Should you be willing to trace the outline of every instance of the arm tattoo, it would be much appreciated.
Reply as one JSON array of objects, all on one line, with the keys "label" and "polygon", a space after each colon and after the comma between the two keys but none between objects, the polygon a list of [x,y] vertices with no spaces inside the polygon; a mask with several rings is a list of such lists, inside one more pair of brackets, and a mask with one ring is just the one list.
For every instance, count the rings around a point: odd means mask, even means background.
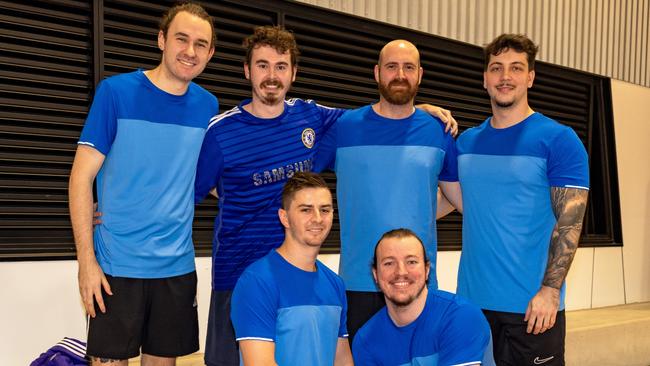
[{"label": "arm tattoo", "polygon": [[549,250],[549,255],[545,274],[542,285],[558,289],[562,286],[578,246],[580,236],[587,202],[588,191],[583,189],[571,188],[551,187],[551,202],[557,223],[553,230]]}]

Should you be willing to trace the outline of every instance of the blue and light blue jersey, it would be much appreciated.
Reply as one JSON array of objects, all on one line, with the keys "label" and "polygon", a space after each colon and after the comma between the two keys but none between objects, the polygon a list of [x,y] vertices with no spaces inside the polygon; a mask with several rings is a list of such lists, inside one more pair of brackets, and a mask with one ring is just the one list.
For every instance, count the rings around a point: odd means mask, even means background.
[{"label": "blue and light blue jersey", "polygon": [[400,327],[394,324],[385,306],[368,321],[355,335],[352,348],[355,365],[368,366],[441,366],[474,364],[482,361],[490,339],[490,329],[487,321],[478,307],[451,293],[430,289],[422,313],[410,324]]},{"label": "blue and light blue jersey", "polygon": [[214,225],[213,256],[213,289],[219,291],[232,290],[237,280],[246,267],[279,246],[284,239],[284,229],[278,220],[277,211],[281,205],[281,195],[284,184],[296,171],[312,171],[314,152],[325,133],[344,111],[321,106],[312,101],[293,99],[285,101],[283,114],[275,118],[267,119],[257,118],[242,108],[251,102],[247,99],[237,107],[215,117],[211,121],[202,146],[197,169],[195,196],[197,202],[204,198],[212,188],[216,188],[219,198],[219,212]]},{"label": "blue and light blue jersey", "polygon": [[452,137],[444,132],[444,125],[440,120],[418,109],[409,117],[402,119],[384,118],[373,111],[371,105],[345,113],[325,137],[316,156],[315,165],[316,172],[326,168],[334,169],[337,177],[337,198],[341,229],[341,256],[340,273],[349,291],[378,291],[371,274],[370,267],[374,246],[384,232],[401,227],[413,230],[423,241],[432,264],[431,288],[437,288],[435,264],[437,251],[436,222],[437,195],[438,181],[457,181],[457,165],[455,143]]},{"label": "blue and light blue jersey", "polygon": [[194,213],[194,179],[199,151],[209,120],[218,110],[218,100],[206,90],[193,83],[182,97],[161,91],[140,71],[110,77],[100,83],[78,144],[92,146],[106,157],[97,177],[98,210],[103,213],[102,224],[95,227],[94,242],[97,259],[104,272],[114,276],[140,278],[162,278],[185,274],[194,270],[194,252],[192,240],[192,221]]},{"label": "blue and light blue jersey", "polygon": [[[549,246],[556,219],[552,209],[550,187],[589,189],[588,156],[582,143],[572,129],[535,112],[522,122],[505,129],[496,129],[491,126],[489,118],[479,126],[465,131],[457,141],[459,178],[462,189],[464,211],[463,216],[463,249],[459,268],[458,293],[466,297],[483,309],[524,314],[529,301],[540,289],[547,265]],[[561,310],[564,306],[564,285],[561,291]]]},{"label": "blue and light blue jersey", "polygon": [[346,317],[347,309],[344,284],[341,279],[333,272],[320,262],[316,262],[316,272],[308,272],[298,268],[289,263],[273,249],[266,256],[249,266],[239,279],[233,292],[231,308],[231,317],[237,341],[256,340],[275,342],[275,361],[280,365],[290,365],[330,366],[334,364],[338,338],[347,338]]}]

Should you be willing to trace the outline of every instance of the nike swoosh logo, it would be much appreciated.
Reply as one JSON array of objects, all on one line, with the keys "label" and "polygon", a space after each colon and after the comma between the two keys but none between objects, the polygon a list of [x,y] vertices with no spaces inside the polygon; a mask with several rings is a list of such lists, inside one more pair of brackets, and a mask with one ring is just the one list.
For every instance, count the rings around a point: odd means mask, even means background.
[{"label": "nike swoosh logo", "polygon": [[550,356],[552,357],[549,357],[541,359],[538,357],[535,358],[533,362],[534,362],[535,365],[539,365],[547,362],[554,358],[554,356]]}]

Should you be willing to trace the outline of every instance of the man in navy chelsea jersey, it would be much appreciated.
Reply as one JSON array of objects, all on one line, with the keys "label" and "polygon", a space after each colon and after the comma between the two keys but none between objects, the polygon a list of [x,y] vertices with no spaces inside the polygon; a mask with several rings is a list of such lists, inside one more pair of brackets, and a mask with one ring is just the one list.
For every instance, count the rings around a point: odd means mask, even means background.
[{"label": "man in navy chelsea jersey", "polygon": [[[215,234],[213,248],[211,308],[209,314],[205,360],[208,366],[239,365],[237,345],[229,317],[231,294],[237,280],[246,267],[279,246],[284,239],[284,231],[277,217],[283,184],[297,172],[314,170],[314,154],[321,140],[345,110],[324,107],[310,100],[284,99],[297,75],[298,50],[293,34],[279,27],[264,26],[256,28],[254,33],[243,42],[247,52],[243,72],[252,85],[252,99],[245,100],[238,106],[213,118],[208,128],[198,162],[195,190],[197,203],[213,189],[219,200],[219,213],[215,221]],[[444,110],[430,106],[427,110],[455,122]]]},{"label": "man in navy chelsea jersey", "polygon": [[528,103],[527,90],[532,87],[535,75],[534,64],[537,46],[524,35],[502,34],[485,48],[484,86],[490,97],[493,115],[482,124],[463,133],[457,141],[459,178],[462,187],[463,213],[463,248],[460,262],[457,292],[482,308],[491,326],[495,360],[498,365],[564,365],[565,316],[564,305],[565,279],[578,245],[589,189],[588,156],[582,143],[572,129],[532,110]]},{"label": "man in navy chelsea jersey", "polygon": [[[216,37],[212,20],[201,6],[186,2],[170,8],[161,20],[157,46],[162,50],[162,59],[157,68],[114,76],[102,81],[97,90],[78,144],[69,184],[70,213],[77,251],[79,287],[85,310],[90,315],[87,354],[95,365],[127,365],[128,359],[142,354],[142,365],[173,365],[177,356],[193,353],[199,349],[196,298],[197,287],[192,236],[192,219],[194,214],[193,179],[200,148],[210,117],[219,110],[217,99],[207,91],[190,81],[203,71],[214,52]],[[102,222],[93,229],[93,180],[97,182],[98,208],[103,213]]]},{"label": "man in navy chelsea jersey", "polygon": [[334,211],[331,194],[324,180],[316,174],[307,172],[297,172],[285,184],[282,193],[282,206],[277,213],[285,231],[285,238],[282,245],[248,267],[237,282],[232,298],[232,319],[244,366],[282,365],[287,366],[351,366],[353,362],[347,337],[346,322],[346,297],[343,282],[334,272],[317,260],[320,248],[332,226]]}]

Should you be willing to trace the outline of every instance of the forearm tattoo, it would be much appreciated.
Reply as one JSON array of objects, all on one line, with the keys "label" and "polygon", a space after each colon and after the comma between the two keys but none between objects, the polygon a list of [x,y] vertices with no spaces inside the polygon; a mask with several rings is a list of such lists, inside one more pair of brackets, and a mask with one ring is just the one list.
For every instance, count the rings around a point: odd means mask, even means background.
[{"label": "forearm tattoo", "polygon": [[557,222],[552,234],[549,250],[549,254],[546,271],[543,281],[543,285],[558,289],[562,286],[577,249],[582,228],[588,195],[588,191],[583,189],[551,187],[551,200],[552,206]]}]

